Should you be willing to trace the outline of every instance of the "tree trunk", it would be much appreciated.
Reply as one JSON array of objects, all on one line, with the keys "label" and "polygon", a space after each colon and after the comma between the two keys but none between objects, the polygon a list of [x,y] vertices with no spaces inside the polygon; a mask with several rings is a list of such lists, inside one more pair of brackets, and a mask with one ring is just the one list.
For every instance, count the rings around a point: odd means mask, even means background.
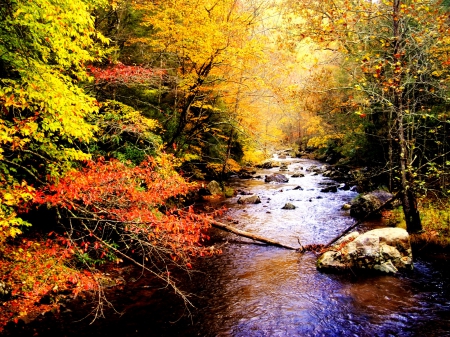
[{"label": "tree trunk", "polygon": [[283,248],[291,250],[297,250],[301,248],[296,248],[286,245],[283,244],[276,241],[259,236],[248,232],[243,231],[229,225],[213,220],[209,220],[212,226],[216,228],[230,232],[243,237],[249,238],[253,240],[261,242],[269,245]]},{"label": "tree trunk", "polygon": [[[404,117],[403,96],[401,88],[401,82],[402,74],[400,70],[398,74],[394,79],[394,81],[397,85],[394,95],[394,105],[397,121],[397,134],[399,142],[399,156],[401,179],[401,187],[403,192],[402,197],[402,205],[408,233],[413,233],[422,230],[421,222],[417,206],[416,197],[411,185],[409,170],[410,166],[408,162],[409,158],[409,149],[405,138]],[[394,55],[401,55],[400,44],[402,38],[400,29],[399,20],[401,0],[395,0],[393,3],[393,25],[394,47]],[[397,57],[400,63],[400,57]]]}]

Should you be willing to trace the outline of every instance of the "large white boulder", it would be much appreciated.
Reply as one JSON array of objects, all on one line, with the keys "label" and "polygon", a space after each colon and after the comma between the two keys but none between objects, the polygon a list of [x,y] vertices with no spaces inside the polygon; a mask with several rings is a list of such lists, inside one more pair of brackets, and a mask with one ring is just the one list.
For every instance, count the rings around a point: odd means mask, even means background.
[{"label": "large white boulder", "polygon": [[406,230],[399,228],[380,228],[361,234],[357,232],[353,232],[342,238],[338,241],[326,252],[321,255],[318,260],[317,265],[319,269],[332,270],[357,269],[374,270],[386,273],[395,273],[400,269],[405,269],[410,270],[413,268],[412,255],[409,236]]}]

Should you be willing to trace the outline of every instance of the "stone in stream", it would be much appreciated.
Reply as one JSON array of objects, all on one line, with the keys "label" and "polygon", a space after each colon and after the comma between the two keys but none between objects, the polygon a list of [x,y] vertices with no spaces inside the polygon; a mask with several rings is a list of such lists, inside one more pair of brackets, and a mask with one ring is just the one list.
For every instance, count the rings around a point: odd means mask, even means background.
[{"label": "stone in stream", "polygon": [[291,203],[286,203],[282,208],[282,209],[291,210],[296,209],[296,206]]},{"label": "stone in stream", "polygon": [[287,183],[289,180],[285,175],[277,173],[273,173],[272,175],[266,175],[265,177],[265,181],[266,183],[273,182],[283,183]]},{"label": "stone in stream", "polygon": [[284,164],[280,166],[279,170],[282,171],[288,171],[288,166],[285,164]]},{"label": "stone in stream", "polygon": [[280,167],[281,163],[276,161],[268,160],[267,160],[255,165],[255,167],[264,169],[268,169],[276,167]]},{"label": "stone in stream", "polygon": [[324,193],[331,192],[336,193],[338,190],[338,186],[336,185],[331,185],[333,186],[329,186],[324,188],[319,191],[322,192],[326,192]]},{"label": "stone in stream", "polygon": [[399,228],[380,228],[361,234],[357,232],[353,232],[337,241],[329,250],[320,256],[317,262],[317,268],[323,270],[341,271],[353,269],[376,271],[383,273],[396,273],[399,269],[408,270],[413,270],[412,254],[409,236],[406,230]]},{"label": "stone in stream", "polygon": [[295,174],[291,175],[292,178],[297,178],[306,176],[302,173],[293,173]]},{"label": "stone in stream", "polygon": [[254,196],[244,197],[239,197],[237,201],[238,204],[257,204],[261,203],[260,197],[256,195],[252,195]]},{"label": "stone in stream", "polygon": [[[364,218],[365,216],[374,211],[391,198],[392,198],[392,194],[388,192],[380,190],[376,190],[362,195],[360,195],[351,201],[350,215],[358,219]],[[378,212],[373,214],[372,213],[372,217],[380,217],[382,212]]]},{"label": "stone in stream", "polygon": [[217,194],[223,193],[222,192],[222,188],[221,188],[219,183],[218,182],[213,180],[207,186],[207,188],[212,195]]}]

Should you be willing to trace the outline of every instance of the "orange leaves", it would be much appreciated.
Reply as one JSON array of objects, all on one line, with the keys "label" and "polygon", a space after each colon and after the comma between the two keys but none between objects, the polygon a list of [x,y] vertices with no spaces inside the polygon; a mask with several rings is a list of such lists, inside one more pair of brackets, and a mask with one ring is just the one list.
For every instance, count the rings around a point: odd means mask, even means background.
[{"label": "orange leaves", "polygon": [[[73,172],[54,185],[47,186],[44,190],[39,191],[36,203],[47,204],[67,211],[68,218],[81,222],[76,235],[69,238],[72,243],[77,245],[73,248],[78,255],[89,254],[100,259],[121,260],[116,257],[124,252],[131,255],[140,254],[146,256],[155,254],[158,250],[158,258],[164,257],[180,259],[189,263],[190,256],[200,254],[204,249],[199,244],[204,238],[202,231],[209,226],[205,221],[205,216],[195,214],[191,206],[187,212],[182,212],[170,206],[169,200],[188,193],[192,186],[173,170],[171,157],[162,157],[158,161],[149,157],[141,165],[133,167],[116,160],[91,162],[81,171]],[[115,238],[120,244],[110,244],[110,233],[114,233]],[[208,255],[206,251],[202,255]]]},{"label": "orange leaves", "polygon": [[[73,254],[67,254],[67,240],[51,233],[52,239],[35,238],[31,239],[24,239],[19,242],[17,240],[12,244],[5,244],[1,245],[0,264],[0,280],[5,281],[12,288],[10,300],[4,302],[0,311],[0,331],[9,320],[17,322],[22,317],[29,315],[36,315],[49,310],[55,307],[59,292],[63,291],[74,295],[84,288],[93,289],[96,285],[96,275],[76,271],[66,266],[68,259]],[[55,302],[46,304],[40,301],[43,296],[50,298]]]}]

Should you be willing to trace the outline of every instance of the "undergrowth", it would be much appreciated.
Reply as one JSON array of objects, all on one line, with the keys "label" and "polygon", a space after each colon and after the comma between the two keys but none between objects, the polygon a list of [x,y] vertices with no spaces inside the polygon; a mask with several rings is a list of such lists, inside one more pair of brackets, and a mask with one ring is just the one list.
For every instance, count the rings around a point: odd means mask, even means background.
[{"label": "undergrowth", "polygon": [[[421,217],[423,232],[416,234],[412,234],[410,237],[413,248],[416,252],[450,252],[450,200],[422,199],[419,205],[419,210]],[[387,225],[406,229],[403,211],[401,206],[386,213],[384,217]]]}]

